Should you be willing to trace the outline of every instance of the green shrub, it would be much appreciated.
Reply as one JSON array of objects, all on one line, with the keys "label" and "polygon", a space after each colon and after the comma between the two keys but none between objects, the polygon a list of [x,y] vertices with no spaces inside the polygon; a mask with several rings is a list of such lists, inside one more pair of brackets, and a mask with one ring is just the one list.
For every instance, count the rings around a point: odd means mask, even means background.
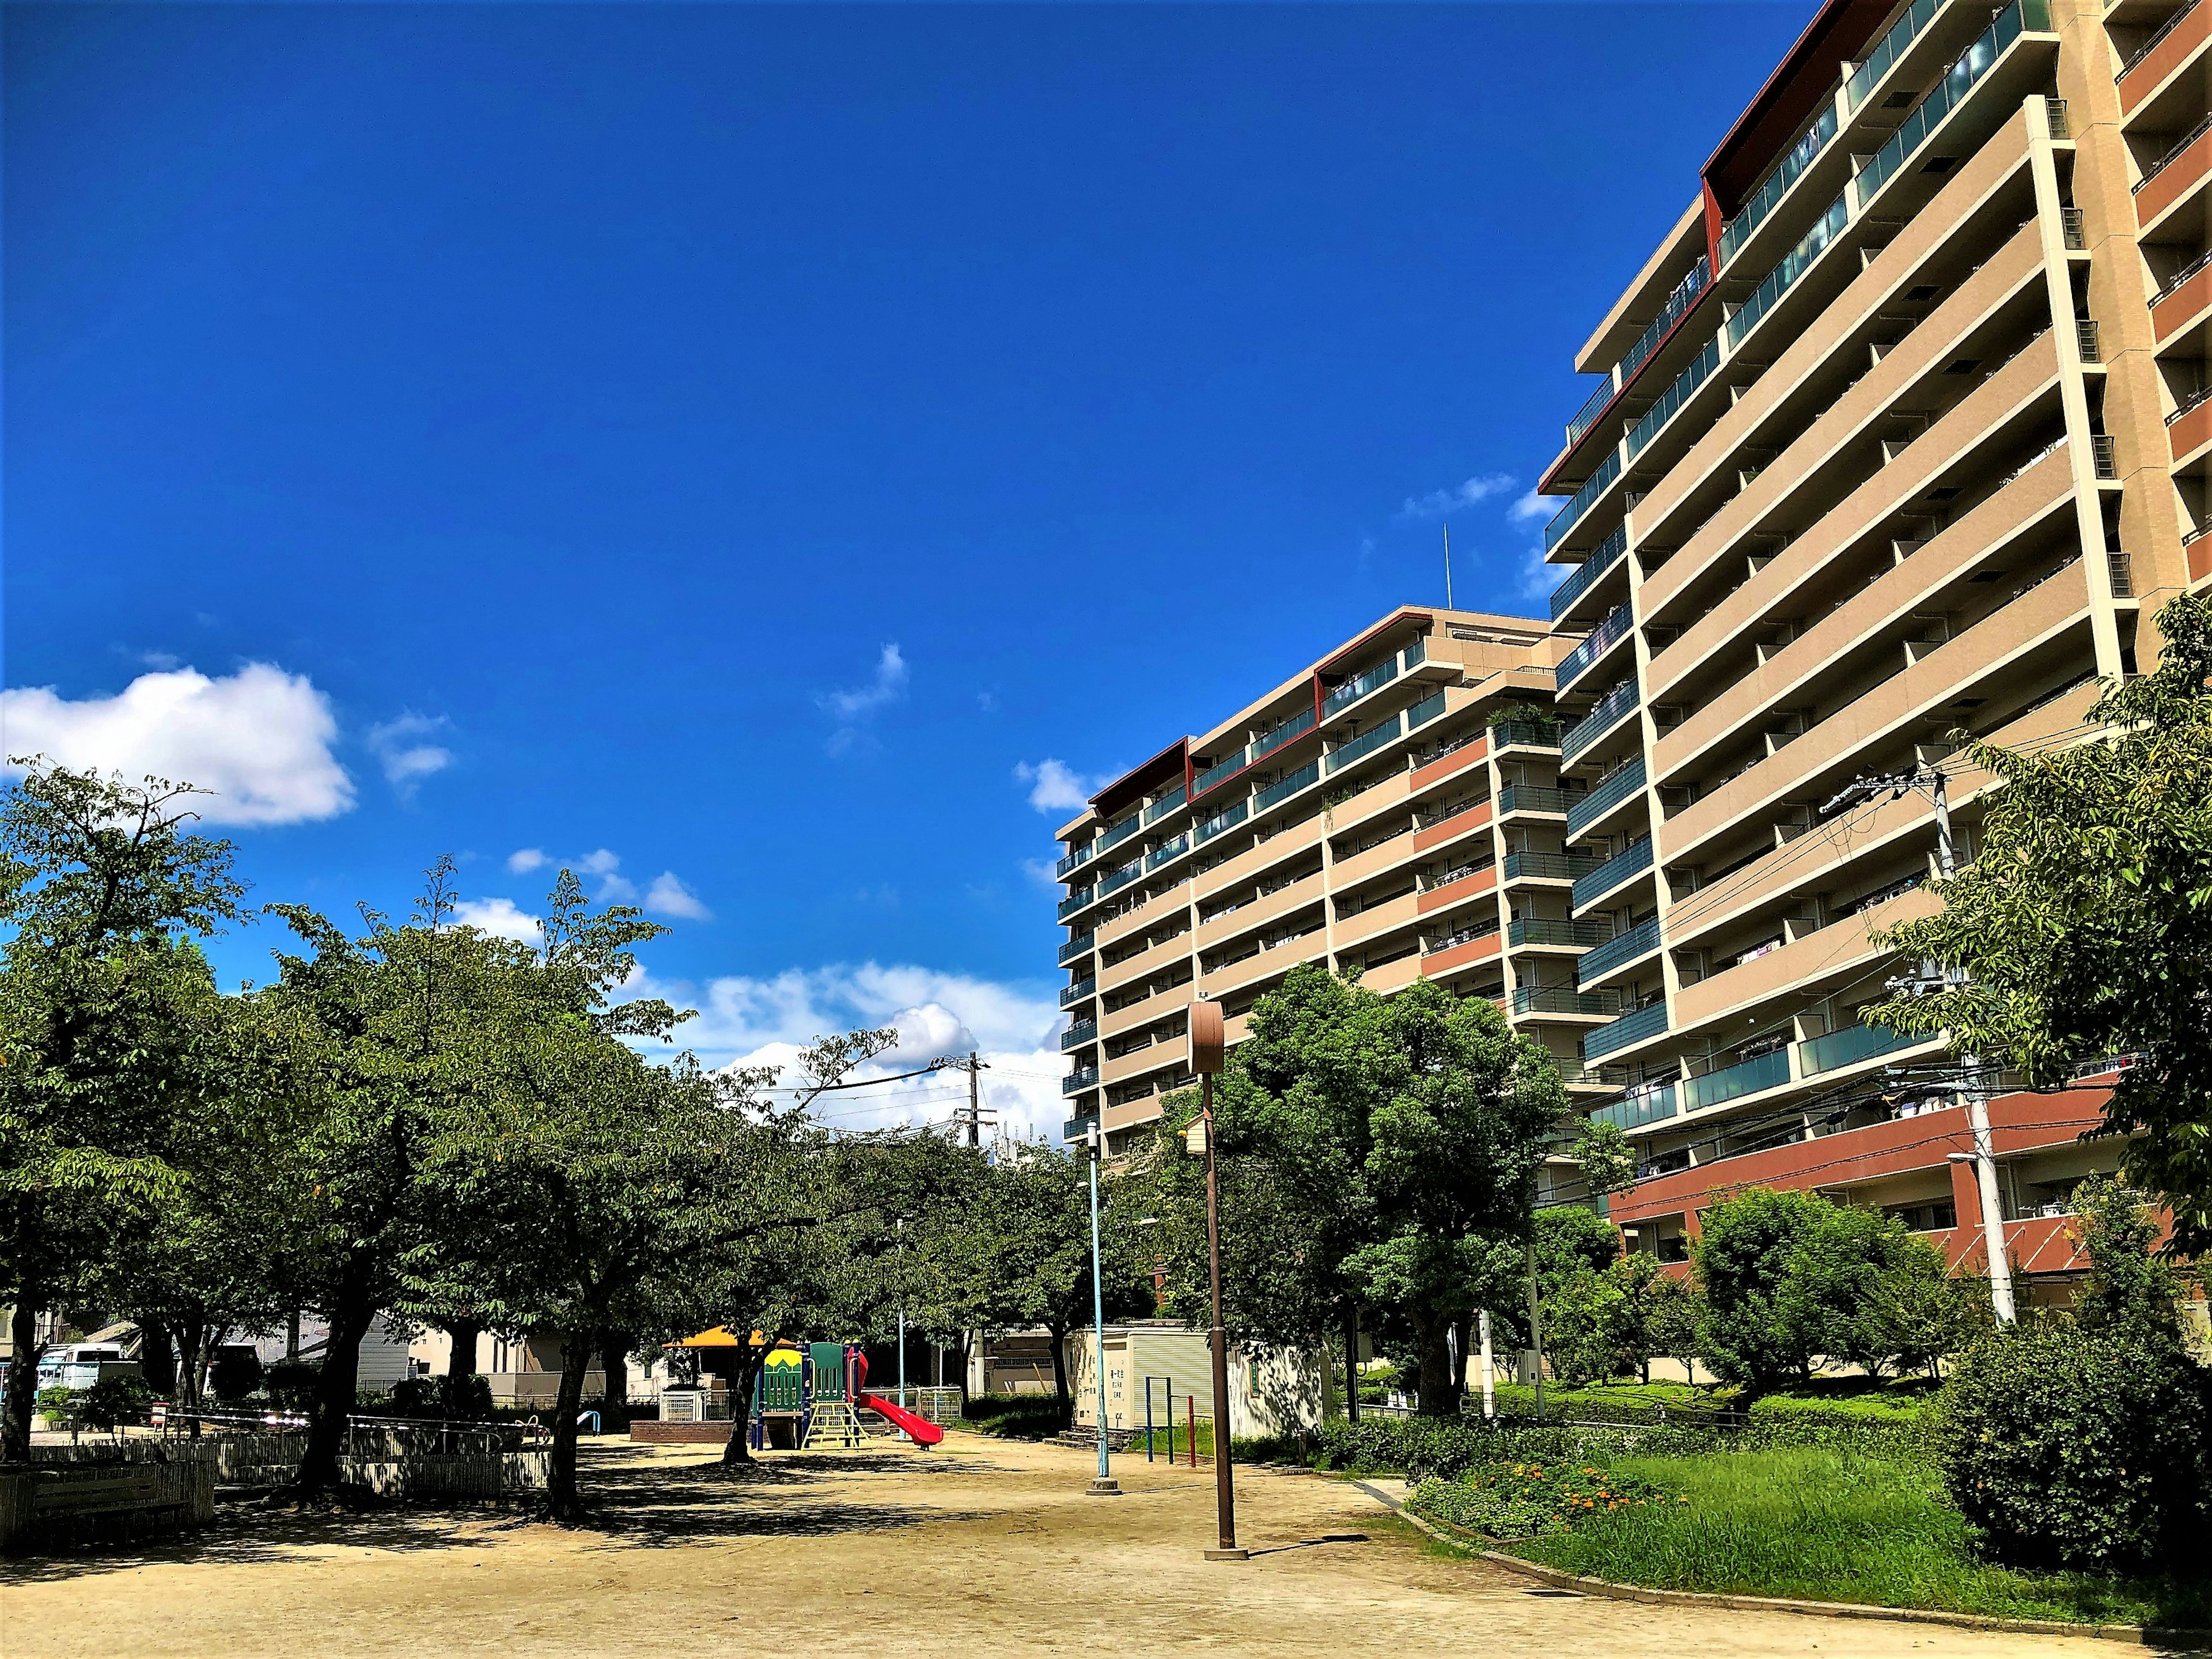
[{"label": "green shrub", "polygon": [[1492,1538],[1511,1539],[1547,1535],[1590,1518],[1668,1501],[1668,1495],[1649,1480],[1571,1459],[1541,1463],[1492,1463],[1473,1469],[1452,1480],[1432,1477],[1419,1483],[1409,1500],[1417,1512]]},{"label": "green shrub", "polygon": [[283,1412],[304,1412],[312,1401],[319,1374],[319,1364],[295,1359],[275,1361],[263,1370],[262,1389],[272,1404]]},{"label": "green shrub", "polygon": [[969,1395],[963,1408],[963,1421],[968,1428],[993,1437],[1021,1439],[1047,1439],[1060,1432],[1066,1425],[1056,1396],[1047,1395]]},{"label": "green shrub", "polygon": [[55,1385],[39,1390],[34,1397],[38,1414],[48,1419],[65,1424],[77,1419],[82,1397],[79,1391]]},{"label": "green shrub", "polygon": [[245,1401],[262,1385],[264,1371],[258,1356],[251,1349],[227,1348],[219,1352],[210,1370],[209,1386],[216,1399],[230,1405]]},{"label": "green shrub", "polygon": [[107,1431],[143,1417],[154,1395],[140,1376],[125,1374],[103,1378],[80,1394],[77,1409],[86,1425]]},{"label": "green shrub", "polygon": [[2094,1329],[2059,1320],[2041,1320],[2002,1328],[1971,1351],[1944,1390],[1936,1441],[1946,1483],[1954,1501],[2000,1558],[2026,1564],[2112,1571],[2178,1559],[2181,1549],[2207,1522],[2204,1378],[2178,1346],[2124,1329]]}]

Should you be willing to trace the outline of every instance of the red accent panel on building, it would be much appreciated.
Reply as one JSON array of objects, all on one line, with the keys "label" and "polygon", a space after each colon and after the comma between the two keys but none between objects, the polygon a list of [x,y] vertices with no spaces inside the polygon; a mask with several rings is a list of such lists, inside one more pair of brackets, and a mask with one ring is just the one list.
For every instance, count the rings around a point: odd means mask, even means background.
[{"label": "red accent panel on building", "polygon": [[1732,216],[1760,179],[1802,132],[1834,87],[1841,62],[1860,59],[1892,9],[1892,0],[1827,0],[1700,170],[1707,188],[1723,216]]},{"label": "red accent panel on building", "polygon": [[1188,755],[1189,739],[1185,737],[1109,785],[1091,798],[1091,804],[1102,818],[1111,818],[1125,806],[1133,803],[1164,780],[1181,771],[1188,786],[1191,775]]},{"label": "red accent panel on building", "polygon": [[1492,803],[1486,800],[1451,817],[1415,833],[1413,845],[1415,853],[1424,853],[1455,840],[1488,824],[1492,817]]},{"label": "red accent panel on building", "polygon": [[1498,954],[1502,945],[1502,935],[1493,934],[1420,958],[1422,975],[1431,976],[1448,972]]},{"label": "red accent panel on building", "polygon": [[[1370,629],[1319,665],[1316,670],[1317,684],[1319,676],[1331,672],[1338,664],[1365,649],[1371,641],[1394,629],[1412,623],[1419,623],[1425,629],[1433,624],[1434,617],[1427,613],[1401,611]],[[1318,719],[1319,707],[1317,702],[1316,714]]]},{"label": "red accent panel on building", "polygon": [[1498,872],[1494,865],[1444,885],[1431,889],[1418,896],[1416,906],[1416,915],[1426,915],[1495,890]]},{"label": "red accent panel on building", "polygon": [[1417,792],[1467,767],[1486,759],[1488,752],[1487,736],[1413,771],[1409,775],[1411,790]]}]

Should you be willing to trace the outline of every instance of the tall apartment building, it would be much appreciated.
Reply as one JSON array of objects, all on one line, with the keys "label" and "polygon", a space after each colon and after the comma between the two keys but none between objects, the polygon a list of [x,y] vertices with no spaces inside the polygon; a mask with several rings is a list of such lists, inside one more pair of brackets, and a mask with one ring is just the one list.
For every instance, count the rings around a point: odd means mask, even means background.
[{"label": "tall apartment building", "polygon": [[1595,862],[1565,850],[1580,796],[1561,782],[1561,727],[1530,715],[1548,709],[1554,679],[1578,651],[1577,640],[1530,619],[1402,608],[1200,737],[1180,738],[1103,790],[1060,831],[1065,1011],[1072,1139],[1099,1120],[1112,1145],[1159,1115],[1161,1093],[1186,1084],[1188,1008],[1201,994],[1223,1004],[1230,1042],[1242,1040],[1251,1006],[1300,962],[1362,970],[1366,986],[1388,993],[1422,977],[1498,1000],[1515,1025],[1543,1039],[1579,1089],[1578,1042],[1619,1009],[1619,992],[1577,989],[1575,963],[1595,930],[1570,919],[1576,883]]},{"label": "tall apartment building", "polygon": [[[1558,671],[1563,788],[1583,787],[1565,822],[1568,855],[1602,860],[1572,888],[1572,924],[1604,938],[1576,966],[1581,991],[1619,999],[1622,1012],[1583,1036],[1583,1059],[1623,1091],[1598,1109],[1634,1139],[1644,1178],[1611,1211],[1663,1256],[1680,1259],[1714,1194],[1752,1182],[1818,1188],[1904,1216],[1964,1260],[1984,1254],[1960,1108],[1886,1103],[1882,1069],[1936,1050],[1893,1041],[1858,1022],[1899,966],[1871,942],[1879,929],[1929,910],[1937,827],[1929,789],[1850,794],[1855,778],[1941,766],[1963,860],[1990,781],[1954,754],[1954,728],[2018,747],[2082,742],[2095,678],[2130,672],[2157,651],[2148,617],[2166,595],[2212,574],[2212,4],[2202,0],[1829,0],[1706,163],[1695,199],[1583,347],[1577,369],[1600,375],[1543,487],[1568,499],[1545,533],[1550,558],[1575,567],[1551,601],[1553,626],[1588,635]],[[2072,1266],[2063,1218],[2073,1183],[2116,1149],[2077,1144],[2105,1095],[2091,1078],[2076,1092],[1992,1101],[2009,1248],[2032,1275]]]}]

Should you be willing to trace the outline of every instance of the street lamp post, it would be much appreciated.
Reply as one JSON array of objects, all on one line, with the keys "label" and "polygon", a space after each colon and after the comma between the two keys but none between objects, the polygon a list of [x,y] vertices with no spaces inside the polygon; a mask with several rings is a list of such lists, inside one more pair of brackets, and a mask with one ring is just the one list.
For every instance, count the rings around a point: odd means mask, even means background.
[{"label": "street lamp post", "polygon": [[1121,1489],[1110,1474],[1107,1385],[1103,1348],[1103,1292],[1097,1171],[1103,1152],[1103,1132],[1096,1120],[1090,1125],[1085,1139],[1089,1157],[1089,1189],[1091,1239],[1093,1249],[1094,1331],[1097,1422],[1097,1473],[1087,1490],[1089,1495],[1119,1495]]},{"label": "street lamp post", "polygon": [[1201,1077],[1201,1131],[1204,1139],[1212,1307],[1211,1345],[1213,1407],[1213,1453],[1217,1484],[1218,1547],[1204,1552],[1206,1560],[1248,1560],[1248,1552],[1237,1545],[1231,1452],[1229,1377],[1222,1293],[1217,1143],[1212,1109],[1212,1080],[1223,1066],[1225,1041],[1224,1016],[1218,1003],[1200,1000],[1191,1004],[1188,1024],[1191,1068]]}]

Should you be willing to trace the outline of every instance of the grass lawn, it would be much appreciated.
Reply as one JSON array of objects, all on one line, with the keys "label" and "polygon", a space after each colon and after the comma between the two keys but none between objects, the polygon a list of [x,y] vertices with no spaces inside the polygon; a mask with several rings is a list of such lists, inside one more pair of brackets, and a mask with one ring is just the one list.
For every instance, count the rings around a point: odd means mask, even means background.
[{"label": "grass lawn", "polygon": [[1571,1531],[1507,1544],[1512,1553],[1570,1571],[1648,1587],[1868,1603],[2019,1618],[2136,1623],[2179,1628],[2212,1628],[2212,1577],[2191,1583],[2015,1571],[1984,1564],[1975,1557],[1966,1522],[1945,1500],[1935,1471],[1910,1464],[1825,1449],[1794,1449],[1683,1458],[1626,1458],[1609,1467],[1692,1500],[1624,1510],[1583,1519]]}]

